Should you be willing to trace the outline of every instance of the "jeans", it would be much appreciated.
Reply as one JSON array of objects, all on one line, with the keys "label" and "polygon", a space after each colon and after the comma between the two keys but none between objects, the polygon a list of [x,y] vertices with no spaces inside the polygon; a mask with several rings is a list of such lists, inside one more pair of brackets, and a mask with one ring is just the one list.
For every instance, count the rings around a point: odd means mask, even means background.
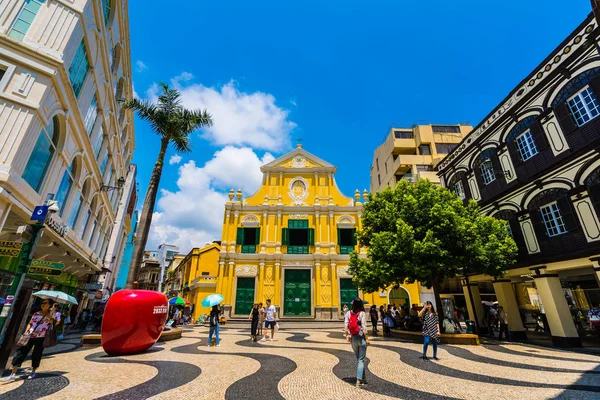
[{"label": "jeans", "polygon": [[358,361],[357,374],[357,379],[365,380],[364,367],[364,362],[366,355],[367,345],[366,347],[366,342],[363,336],[357,335],[352,335],[351,342],[352,348],[356,356]]},{"label": "jeans", "polygon": [[212,342],[213,333],[214,334],[216,334],[216,344],[218,345],[220,342],[219,336],[219,332],[220,328],[218,323],[216,326],[210,326],[209,335],[209,340],[208,344],[210,345]]},{"label": "jeans", "polygon": [[503,331],[506,335],[506,339],[509,340],[510,340],[509,332],[508,328],[508,324],[502,323],[500,323],[500,326],[498,340],[500,340],[502,339]]},{"label": "jeans", "polygon": [[44,338],[42,337],[40,338],[30,338],[27,345],[18,348],[16,353],[12,361],[12,365],[20,367],[23,362],[26,358],[28,354],[33,347],[32,360],[32,368],[36,369],[39,367],[43,352],[44,348],[43,346]]},{"label": "jeans", "polygon": [[437,355],[437,349],[438,345],[437,340],[433,337],[428,336],[424,336],[423,353],[423,357],[426,357],[427,349],[429,344],[431,343],[433,348],[433,357],[435,358]]}]

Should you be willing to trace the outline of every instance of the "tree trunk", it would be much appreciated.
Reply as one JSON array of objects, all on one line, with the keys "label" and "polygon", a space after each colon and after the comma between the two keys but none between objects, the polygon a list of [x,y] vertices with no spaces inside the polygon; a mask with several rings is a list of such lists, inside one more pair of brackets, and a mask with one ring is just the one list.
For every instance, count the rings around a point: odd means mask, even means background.
[{"label": "tree trunk", "polygon": [[441,291],[441,285],[438,279],[434,279],[432,283],[433,283],[434,296],[437,308],[436,313],[437,311],[440,327],[440,332],[443,332],[443,327],[444,313],[441,299],[440,295]]},{"label": "tree trunk", "polygon": [[133,288],[133,284],[138,278],[140,266],[143,259],[146,244],[148,237],[155,205],[157,193],[161,177],[164,161],[165,154],[169,143],[168,139],[162,138],[160,151],[151,176],[137,230],[135,237],[133,254],[128,275],[126,287],[128,289]]}]

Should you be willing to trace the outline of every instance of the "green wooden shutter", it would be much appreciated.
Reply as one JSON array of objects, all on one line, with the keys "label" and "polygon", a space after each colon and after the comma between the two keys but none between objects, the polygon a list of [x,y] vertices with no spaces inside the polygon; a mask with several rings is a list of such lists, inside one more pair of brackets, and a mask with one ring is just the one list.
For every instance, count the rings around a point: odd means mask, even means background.
[{"label": "green wooden shutter", "polygon": [[313,246],[314,244],[314,230],[313,228],[309,228],[308,231],[308,244],[309,246]]},{"label": "green wooden shutter", "polygon": [[244,239],[244,228],[237,228],[236,243],[239,245],[243,245]]},{"label": "green wooden shutter", "polygon": [[356,230],[357,229],[352,229],[352,242],[353,246],[356,246],[357,245]]},{"label": "green wooden shutter", "polygon": [[282,231],[282,245],[288,245],[289,241],[289,232],[288,228],[283,228]]},{"label": "green wooden shutter", "polygon": [[255,228],[256,232],[255,239],[255,243],[256,245],[260,244],[260,228]]}]

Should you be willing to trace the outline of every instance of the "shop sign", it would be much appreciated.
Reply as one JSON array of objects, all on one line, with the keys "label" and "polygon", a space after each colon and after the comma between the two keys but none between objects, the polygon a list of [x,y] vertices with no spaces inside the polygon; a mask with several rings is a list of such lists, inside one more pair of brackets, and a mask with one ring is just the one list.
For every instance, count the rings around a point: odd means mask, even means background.
[{"label": "shop sign", "polygon": [[57,276],[62,274],[62,270],[65,264],[48,261],[36,259],[33,259],[28,270],[28,274],[43,275],[50,275]]},{"label": "shop sign", "polygon": [[95,295],[94,299],[99,300],[101,300],[103,297],[103,290],[97,290]]},{"label": "shop sign", "polygon": [[67,226],[63,223],[62,219],[55,214],[50,214],[48,218],[46,220],[46,225],[61,236],[65,236],[67,232]]},{"label": "shop sign", "polygon": [[42,206],[36,206],[33,211],[31,215],[30,220],[39,221],[44,221],[48,212],[49,207],[44,205]]},{"label": "shop sign", "polygon": [[98,290],[102,288],[102,284],[100,283],[88,283],[84,285],[84,290],[90,291],[94,291]]},{"label": "shop sign", "polygon": [[0,241],[0,256],[17,257],[19,254],[22,247],[22,243],[21,242],[11,241]]}]

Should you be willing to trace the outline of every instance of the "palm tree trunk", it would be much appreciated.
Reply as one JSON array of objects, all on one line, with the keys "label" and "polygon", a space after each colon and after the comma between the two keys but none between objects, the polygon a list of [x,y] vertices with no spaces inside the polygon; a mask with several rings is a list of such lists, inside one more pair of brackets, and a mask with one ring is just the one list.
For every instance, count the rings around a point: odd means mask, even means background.
[{"label": "palm tree trunk", "polygon": [[161,177],[164,161],[165,154],[169,143],[168,139],[162,137],[160,151],[151,176],[138,226],[137,232],[135,237],[133,255],[130,265],[127,281],[126,288],[129,289],[133,288],[133,283],[137,281],[140,267],[143,257],[151,223],[156,200],[157,193]]}]

